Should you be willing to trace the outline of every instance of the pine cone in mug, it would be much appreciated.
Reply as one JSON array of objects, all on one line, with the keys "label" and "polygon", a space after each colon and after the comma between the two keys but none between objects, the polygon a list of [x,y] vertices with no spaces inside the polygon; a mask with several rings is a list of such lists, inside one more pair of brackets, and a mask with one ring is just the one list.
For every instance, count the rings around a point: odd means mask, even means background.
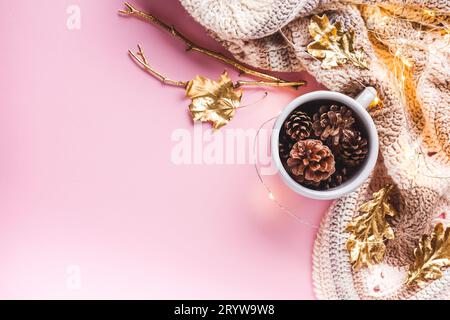
[{"label": "pine cone in mug", "polygon": [[322,106],[319,108],[319,112],[313,115],[313,125],[314,134],[319,137],[323,141],[328,141],[330,145],[337,146],[339,143],[345,132],[350,131],[355,121],[355,119],[351,110],[345,106],[331,105],[333,106]]},{"label": "pine cone in mug", "polygon": [[312,131],[312,121],[310,117],[305,113],[297,110],[292,113],[289,117],[284,124],[284,128],[287,134],[294,142],[305,139],[309,137]]},{"label": "pine cone in mug", "polygon": [[301,140],[294,144],[291,150],[287,163],[290,171],[296,180],[302,183],[302,182],[316,184],[330,177],[335,171],[335,159],[330,149],[319,140],[308,139],[306,140]]},{"label": "pine cone in mug", "polygon": [[286,133],[285,130],[282,129],[279,136],[279,154],[281,159],[286,161],[289,157],[290,152],[294,143]]},{"label": "pine cone in mug", "polygon": [[348,180],[348,172],[347,168],[343,167],[343,168],[338,169],[337,168],[335,173],[321,183],[321,188],[325,190],[335,188],[339,186],[343,183]]},{"label": "pine cone in mug", "polygon": [[341,158],[344,163],[351,166],[355,166],[361,164],[366,157],[368,152],[368,144],[367,139],[363,138],[359,131],[351,131],[344,134],[341,145],[339,147],[339,153]]}]

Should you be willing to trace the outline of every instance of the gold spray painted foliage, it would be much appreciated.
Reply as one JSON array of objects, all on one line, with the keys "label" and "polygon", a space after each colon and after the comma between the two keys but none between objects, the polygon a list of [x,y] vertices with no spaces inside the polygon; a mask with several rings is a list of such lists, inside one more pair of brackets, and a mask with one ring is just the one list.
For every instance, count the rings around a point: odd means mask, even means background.
[{"label": "gold spray painted foliage", "polygon": [[309,32],[315,41],[311,43],[307,46],[307,50],[310,55],[321,60],[322,62],[321,67],[324,69],[329,69],[344,64],[348,61],[361,68],[367,69],[368,68],[364,52],[360,50],[355,49],[354,44],[355,35],[353,30],[346,30],[345,31],[340,21],[331,24],[327,16],[326,15],[320,16],[315,15],[311,19],[309,26]]},{"label": "gold spray painted foliage", "polygon": [[192,100],[192,101],[189,107],[193,120],[196,121],[211,122],[214,129],[218,129],[228,123],[233,118],[235,111],[239,106],[242,95],[242,89],[234,89],[234,85],[226,71],[220,76],[219,82],[217,82],[201,76],[196,76],[193,80],[189,81],[186,87],[186,96]]},{"label": "gold spray painted foliage", "polygon": [[408,273],[407,284],[410,285],[416,285],[423,286],[427,281],[434,280],[441,278],[443,274],[443,268],[450,266],[450,227],[444,228],[443,223],[437,223],[431,236],[425,235],[421,238],[418,247],[414,250],[415,262],[411,265]]},{"label": "gold spray painted foliage", "polygon": [[384,257],[386,247],[384,241],[387,239],[394,239],[394,231],[386,219],[387,216],[394,217],[397,213],[396,209],[389,203],[389,195],[394,186],[388,185],[373,194],[373,199],[363,204],[359,209],[363,214],[353,218],[346,228],[346,232],[351,233],[346,243],[346,248],[350,255],[350,261],[354,269],[357,270],[363,267],[369,267],[374,263],[380,263]]}]

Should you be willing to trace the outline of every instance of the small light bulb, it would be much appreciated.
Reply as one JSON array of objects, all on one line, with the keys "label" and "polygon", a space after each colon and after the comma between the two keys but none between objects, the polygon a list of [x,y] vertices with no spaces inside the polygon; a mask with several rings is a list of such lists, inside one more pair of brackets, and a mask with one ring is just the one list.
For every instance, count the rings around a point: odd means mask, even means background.
[{"label": "small light bulb", "polygon": [[414,160],[416,157],[416,153],[414,149],[414,146],[406,145],[405,144],[404,151],[405,159],[406,159],[410,161]]},{"label": "small light bulb", "polygon": [[378,95],[377,95],[370,104],[369,107],[370,108],[378,107],[380,103],[380,99],[379,99]]},{"label": "small light bulb", "polygon": [[412,66],[411,61],[409,59],[403,58],[402,61],[405,66],[410,67]]},{"label": "small light bulb", "polygon": [[275,198],[273,194],[274,193],[269,193],[269,199],[274,200],[275,200]]},{"label": "small light bulb", "polygon": [[380,101],[378,97],[379,96],[376,96],[373,101],[374,106],[375,105],[379,105],[378,104]]},{"label": "small light bulb", "polygon": [[441,31],[441,35],[443,35],[446,39],[450,34],[450,27],[446,29],[442,29]]},{"label": "small light bulb", "polygon": [[425,15],[433,17],[435,15],[434,11],[427,9],[425,9],[424,12]]},{"label": "small light bulb", "polygon": [[406,78],[403,74],[401,77],[402,82],[403,80],[404,82]]}]

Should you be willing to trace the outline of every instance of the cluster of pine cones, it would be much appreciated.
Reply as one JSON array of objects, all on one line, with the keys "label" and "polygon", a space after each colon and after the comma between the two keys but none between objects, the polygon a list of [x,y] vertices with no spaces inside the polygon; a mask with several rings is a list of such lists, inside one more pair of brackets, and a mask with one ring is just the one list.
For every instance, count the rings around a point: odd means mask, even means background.
[{"label": "cluster of pine cones", "polygon": [[357,128],[356,120],[352,112],[347,106],[329,105],[320,106],[318,112],[311,114],[298,110],[294,111],[285,122],[279,136],[279,149],[280,157],[286,169],[295,180],[306,187],[321,190],[325,190],[337,187],[347,180],[365,159],[368,151],[368,141]]}]

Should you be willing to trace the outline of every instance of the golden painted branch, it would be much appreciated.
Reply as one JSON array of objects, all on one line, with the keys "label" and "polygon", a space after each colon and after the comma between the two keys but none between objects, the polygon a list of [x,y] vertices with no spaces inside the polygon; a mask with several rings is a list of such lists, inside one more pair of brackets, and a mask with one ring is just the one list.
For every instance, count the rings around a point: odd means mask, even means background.
[{"label": "golden painted branch", "polygon": [[297,87],[306,85],[306,81],[298,81],[292,82],[273,76],[251,69],[234,60],[227,57],[219,53],[199,46],[185,36],[174,28],[151,14],[140,10],[136,8],[127,2],[123,3],[126,9],[118,12],[124,15],[137,17],[151,23],[155,24],[171,34],[172,36],[186,44],[188,50],[196,51],[207,56],[211,57],[235,68],[243,74],[245,74],[266,80],[270,83],[283,83],[282,87]]},{"label": "golden painted branch", "polygon": [[187,82],[181,81],[173,80],[163,75],[150,66],[142,48],[141,45],[138,45],[138,50],[135,54],[133,51],[129,50],[129,53],[140,66],[150,74],[160,81],[165,84],[182,87],[186,88],[185,87],[187,86]]},{"label": "golden painted branch", "polygon": [[[188,81],[184,81],[174,80],[167,77],[156,70],[149,64],[141,45],[138,43],[138,51],[134,52],[131,50],[128,51],[131,57],[147,72],[158,80],[165,84],[170,85],[186,88]],[[260,87],[264,86],[287,87],[295,87],[295,83],[298,86],[302,85],[302,82],[290,82],[286,83],[282,82],[258,81],[249,81],[239,80],[234,83],[234,88],[238,88],[244,86],[258,86]]]},{"label": "golden painted branch", "polygon": [[262,81],[253,81],[237,80],[235,86],[237,88],[243,86],[262,86],[283,87],[291,87],[296,88],[305,85],[305,81],[291,82],[282,82]]}]

